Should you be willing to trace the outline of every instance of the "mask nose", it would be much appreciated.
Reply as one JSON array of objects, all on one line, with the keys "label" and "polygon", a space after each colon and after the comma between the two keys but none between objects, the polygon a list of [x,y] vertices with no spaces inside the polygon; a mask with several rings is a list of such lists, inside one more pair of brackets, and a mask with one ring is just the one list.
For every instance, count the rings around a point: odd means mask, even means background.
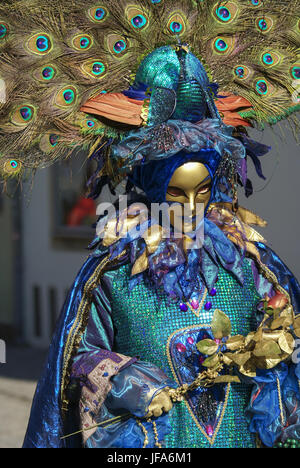
[{"label": "mask nose", "polygon": [[190,193],[188,197],[189,199],[189,207],[192,214],[193,216],[195,212],[195,195],[194,193]]}]

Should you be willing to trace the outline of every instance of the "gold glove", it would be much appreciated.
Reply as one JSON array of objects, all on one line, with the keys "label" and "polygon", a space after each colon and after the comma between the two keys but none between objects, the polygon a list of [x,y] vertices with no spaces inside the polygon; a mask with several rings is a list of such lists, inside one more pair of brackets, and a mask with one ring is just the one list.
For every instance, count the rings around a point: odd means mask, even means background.
[{"label": "gold glove", "polygon": [[173,404],[169,395],[169,389],[170,388],[166,387],[155,396],[152,401],[150,405],[149,404],[148,412],[145,417],[148,418],[153,417],[157,417],[161,416],[164,412],[168,412],[172,409],[173,405]]}]

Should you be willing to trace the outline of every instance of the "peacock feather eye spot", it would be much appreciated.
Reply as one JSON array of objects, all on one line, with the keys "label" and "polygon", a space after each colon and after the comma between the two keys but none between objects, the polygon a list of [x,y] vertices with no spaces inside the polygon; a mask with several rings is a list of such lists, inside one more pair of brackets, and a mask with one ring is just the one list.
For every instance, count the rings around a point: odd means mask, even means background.
[{"label": "peacock feather eye spot", "polygon": [[293,78],[297,80],[300,79],[300,66],[298,65],[291,67],[291,74]]},{"label": "peacock feather eye spot", "polygon": [[76,35],[72,40],[72,45],[76,50],[81,51],[85,51],[91,48],[93,44],[93,40],[92,36],[88,35],[84,35],[78,34],[80,35]]},{"label": "peacock feather eye spot", "polygon": [[0,39],[3,39],[7,36],[8,32],[8,27],[3,23],[1,23],[0,26]]},{"label": "peacock feather eye spot", "polygon": [[244,80],[248,78],[251,73],[251,70],[247,67],[243,65],[237,65],[233,70],[235,78],[239,79],[240,80]]},{"label": "peacock feather eye spot", "polygon": [[55,147],[58,143],[59,139],[59,135],[53,134],[52,133],[49,137],[49,142],[52,147]]},{"label": "peacock feather eye spot", "polygon": [[42,52],[46,52],[49,48],[49,39],[45,36],[39,36],[36,41],[36,46],[38,50],[38,51]]},{"label": "peacock feather eye spot", "polygon": [[112,33],[107,36],[107,45],[110,52],[116,57],[123,57],[126,53],[130,43],[125,37],[118,34]]},{"label": "peacock feather eye spot", "polygon": [[124,40],[120,40],[115,43],[113,48],[115,53],[119,54],[123,52],[125,49],[126,51],[127,46]]},{"label": "peacock feather eye spot", "polygon": [[38,34],[36,34],[30,37],[26,43],[25,46],[29,51],[35,54],[40,55],[44,55],[48,53],[52,50],[53,45],[50,37],[46,34],[42,33]]},{"label": "peacock feather eye spot", "polygon": [[217,39],[215,42],[215,49],[219,52],[226,52],[228,48],[228,46],[227,42],[223,39]]},{"label": "peacock feather eye spot", "polygon": [[245,76],[245,71],[244,67],[240,66],[238,66],[237,68],[236,66],[235,73],[238,78],[244,78]]},{"label": "peacock feather eye spot", "polygon": [[251,5],[257,7],[261,5],[262,3],[262,1],[260,0],[250,0]]},{"label": "peacock feather eye spot", "polygon": [[186,17],[179,11],[175,12],[173,12],[170,16],[167,22],[166,28],[166,32],[170,33],[173,35],[181,35],[185,34],[188,25]]},{"label": "peacock feather eye spot", "polygon": [[64,108],[69,107],[74,104],[75,99],[76,101],[77,95],[77,90],[75,87],[71,86],[65,86],[64,88],[60,89],[56,95],[55,100],[55,104],[60,107]]},{"label": "peacock feather eye spot", "polygon": [[99,23],[103,21],[107,18],[108,14],[108,13],[107,9],[103,7],[98,5],[98,6],[93,7],[88,10],[87,13],[90,19],[91,20],[96,23]]},{"label": "peacock feather eye spot", "polygon": [[61,136],[56,133],[56,129],[52,128],[42,135],[40,141],[39,145],[40,149],[43,153],[50,153],[54,151],[56,146],[59,144],[60,137]]},{"label": "peacock feather eye spot", "polygon": [[259,27],[262,31],[266,30],[268,25],[267,24],[265,20],[261,19],[258,23]]},{"label": "peacock feather eye spot", "polygon": [[92,71],[94,75],[98,76],[104,73],[105,71],[105,65],[101,62],[95,62],[92,67]]},{"label": "peacock feather eye spot", "polygon": [[73,90],[69,89],[63,92],[63,96],[66,103],[69,104],[70,104],[74,101],[75,97],[75,92]]},{"label": "peacock feather eye spot", "polygon": [[229,9],[223,6],[218,8],[217,7],[216,13],[219,19],[220,19],[225,22],[229,21],[231,18],[231,14]]},{"label": "peacock feather eye spot", "polygon": [[89,120],[86,122],[88,127],[91,128],[93,128],[95,126],[95,122],[91,120]]},{"label": "peacock feather eye spot", "polygon": [[271,67],[275,66],[281,63],[282,59],[282,57],[280,53],[272,52],[274,51],[271,52],[267,51],[269,52],[264,52],[261,56],[261,61],[264,66]]},{"label": "peacock feather eye spot", "polygon": [[83,50],[84,49],[88,48],[91,43],[90,39],[86,37],[82,37],[84,38],[81,38],[80,42],[80,46]]},{"label": "peacock feather eye spot", "polygon": [[148,24],[148,18],[142,9],[139,8],[134,6],[128,6],[125,11],[125,15],[127,16],[128,20],[133,27],[134,29],[138,29],[140,30],[145,28]]},{"label": "peacock feather eye spot", "polygon": [[18,165],[18,162],[15,160],[11,160],[9,163],[12,168],[13,169],[17,169]]},{"label": "peacock feather eye spot", "polygon": [[178,33],[182,32],[183,28],[182,24],[178,23],[180,22],[173,21],[170,25],[170,29],[172,33],[176,34],[180,34]]},{"label": "peacock feather eye spot", "polygon": [[11,117],[11,121],[14,125],[23,127],[29,124],[33,119],[35,115],[36,111],[36,109],[32,106],[28,105],[25,105],[17,107],[12,111]]},{"label": "peacock feather eye spot", "polygon": [[262,18],[257,18],[256,22],[256,26],[259,31],[263,33],[269,32],[273,26],[273,22],[272,18],[268,17],[260,17]]},{"label": "peacock feather eye spot", "polygon": [[268,65],[272,65],[274,62],[272,55],[268,53],[267,53],[263,55],[262,59],[264,63]]},{"label": "peacock feather eye spot", "polygon": [[54,77],[55,73],[55,71],[53,67],[46,66],[48,67],[43,68],[42,73],[42,77],[46,80],[50,80]]},{"label": "peacock feather eye spot", "polygon": [[20,114],[22,119],[27,122],[31,120],[33,115],[33,112],[31,108],[27,106],[25,106],[20,109]]},{"label": "peacock feather eye spot", "polygon": [[265,80],[261,79],[256,82],[255,88],[258,94],[262,95],[266,95],[268,91],[268,86]]},{"label": "peacock feather eye spot", "polygon": [[147,18],[143,15],[138,15],[133,18],[132,18],[131,22],[134,27],[138,29],[140,29],[144,27],[147,23]]},{"label": "peacock feather eye spot", "polygon": [[151,3],[154,4],[158,4],[162,2],[162,0],[151,0]]},{"label": "peacock feather eye spot", "polygon": [[99,21],[103,20],[106,15],[106,11],[102,8],[97,8],[95,12],[95,18],[98,22]]},{"label": "peacock feather eye spot", "polygon": [[7,160],[5,163],[3,168],[5,173],[9,175],[14,175],[18,174],[21,170],[22,168],[22,164],[16,160],[14,159],[10,160]]},{"label": "peacock feather eye spot", "polygon": [[214,6],[212,12],[215,19],[219,22],[226,23],[230,23],[235,20],[239,13],[239,8],[236,2],[232,1],[224,0],[222,1],[218,0],[218,1]]},{"label": "peacock feather eye spot", "polygon": [[93,59],[88,60],[81,64],[81,68],[84,74],[94,79],[97,78],[101,78],[105,75],[106,71],[106,65],[102,62],[100,58],[96,61]]}]

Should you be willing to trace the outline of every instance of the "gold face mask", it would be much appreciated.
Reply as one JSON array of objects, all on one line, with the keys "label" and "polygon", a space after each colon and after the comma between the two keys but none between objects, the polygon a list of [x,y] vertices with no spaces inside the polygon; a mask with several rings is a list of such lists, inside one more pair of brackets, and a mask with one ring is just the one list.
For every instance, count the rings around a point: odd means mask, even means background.
[{"label": "gold face mask", "polygon": [[189,162],[179,167],[174,173],[171,179],[167,190],[166,201],[182,204],[188,204],[190,209],[190,220],[183,219],[182,215],[178,216],[170,207],[170,220],[172,225],[177,227],[182,225],[183,232],[186,233],[196,228],[196,222],[194,219],[197,214],[197,204],[203,204],[204,211],[208,204],[211,196],[211,178],[207,169],[201,162]]}]

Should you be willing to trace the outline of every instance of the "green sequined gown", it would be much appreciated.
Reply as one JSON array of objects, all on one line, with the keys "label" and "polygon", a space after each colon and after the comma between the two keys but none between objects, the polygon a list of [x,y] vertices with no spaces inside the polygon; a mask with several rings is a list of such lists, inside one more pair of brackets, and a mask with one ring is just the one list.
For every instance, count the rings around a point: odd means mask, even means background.
[{"label": "green sequined gown", "polygon": [[[228,272],[220,268],[215,294],[211,297],[205,287],[201,292],[198,309],[189,306],[187,311],[182,311],[177,304],[168,303],[164,294],[159,295],[143,283],[139,284],[129,293],[130,266],[126,265],[105,274],[105,279],[110,285],[112,316],[115,333],[115,351],[128,356],[138,356],[141,360],[153,363],[179,384],[185,383],[184,376],[188,375],[191,359],[197,358],[195,351],[197,336],[206,332],[208,338],[214,310],[219,309],[228,315],[232,324],[232,334],[246,334],[255,329],[254,311],[260,298],[256,290],[249,260],[245,258],[243,266],[245,281],[243,287]],[[214,421],[203,418],[208,399],[192,400],[176,403],[170,414],[172,432],[165,438],[164,446],[168,448],[194,448],[198,447],[229,448],[248,448],[255,447],[255,435],[250,433],[245,415],[245,409],[249,402],[251,388],[244,384],[219,385],[219,398],[212,393]]]}]

